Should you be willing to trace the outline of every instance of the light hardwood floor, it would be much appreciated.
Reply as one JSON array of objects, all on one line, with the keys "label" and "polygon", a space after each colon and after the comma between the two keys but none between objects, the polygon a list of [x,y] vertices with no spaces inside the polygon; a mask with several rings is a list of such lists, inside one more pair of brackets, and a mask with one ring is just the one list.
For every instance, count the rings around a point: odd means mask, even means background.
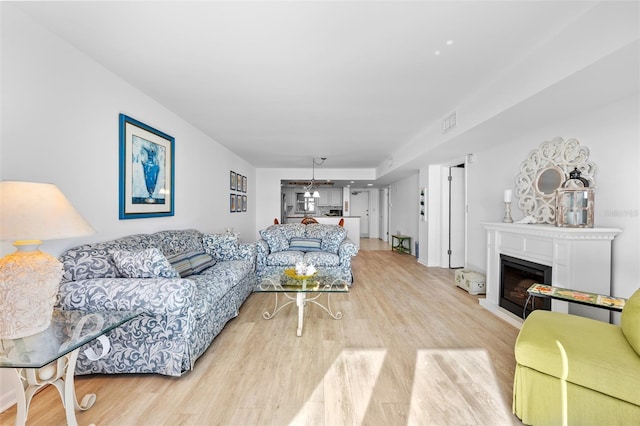
[{"label": "light hardwood floor", "polygon": [[381,239],[367,238],[360,238],[360,250],[391,250],[391,244],[387,242],[382,241]]},{"label": "light hardwood floor", "polygon": [[[340,320],[333,320],[315,306],[306,308],[303,336],[296,337],[296,313],[294,305],[286,308],[270,320],[264,320],[261,314],[272,306],[272,294],[252,294],[242,307],[240,315],[229,323],[190,372],[179,378],[150,375],[82,376],[76,378],[77,394],[97,393],[97,401],[93,408],[77,414],[79,425],[284,425],[295,424],[332,425],[472,425],[521,424],[510,411],[514,362],[513,348],[518,330],[480,307],[476,298],[453,285],[453,270],[423,267],[412,256],[391,251],[388,244],[372,240],[362,240],[360,252],[353,262],[355,281],[349,293],[332,296],[332,305],[345,316]],[[50,387],[34,397],[29,414],[28,425],[65,425],[64,412],[55,389]],[[16,412],[14,407],[0,414],[0,425],[13,424]]]}]

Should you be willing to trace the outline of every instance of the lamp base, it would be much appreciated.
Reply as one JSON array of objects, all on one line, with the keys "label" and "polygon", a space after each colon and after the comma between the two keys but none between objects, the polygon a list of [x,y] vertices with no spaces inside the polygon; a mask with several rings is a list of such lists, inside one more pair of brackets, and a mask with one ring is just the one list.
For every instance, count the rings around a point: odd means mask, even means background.
[{"label": "lamp base", "polygon": [[16,339],[39,333],[48,328],[50,324],[59,284],[62,277],[62,264],[54,257],[37,249],[37,245],[16,245],[17,251],[0,259],[0,339]]}]

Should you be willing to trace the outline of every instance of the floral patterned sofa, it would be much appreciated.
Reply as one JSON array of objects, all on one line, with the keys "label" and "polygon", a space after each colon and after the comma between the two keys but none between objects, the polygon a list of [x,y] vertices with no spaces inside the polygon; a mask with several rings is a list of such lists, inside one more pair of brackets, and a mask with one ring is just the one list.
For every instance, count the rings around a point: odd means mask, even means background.
[{"label": "floral patterned sofa", "polygon": [[346,230],[342,226],[312,223],[306,225],[301,223],[271,225],[260,232],[261,239],[256,242],[257,260],[256,272],[259,279],[281,272],[285,269],[294,267],[299,261],[314,265],[320,271],[334,273],[349,283],[354,282],[351,267],[351,258],[357,254],[358,248],[347,236]]},{"label": "floral patterned sofa", "polygon": [[[141,315],[108,333],[112,351],[97,361],[91,361],[80,351],[75,374],[156,373],[176,377],[193,368],[196,360],[201,356],[228,321],[237,316],[240,307],[255,287],[255,244],[239,244],[235,235],[204,234],[196,230],[175,230],[146,234],[133,235],[110,241],[84,245],[67,250],[59,257],[65,271],[59,289],[57,305],[60,309],[89,311],[110,310],[140,311]],[[101,353],[99,343],[94,342],[88,344],[96,347],[94,352]]]}]

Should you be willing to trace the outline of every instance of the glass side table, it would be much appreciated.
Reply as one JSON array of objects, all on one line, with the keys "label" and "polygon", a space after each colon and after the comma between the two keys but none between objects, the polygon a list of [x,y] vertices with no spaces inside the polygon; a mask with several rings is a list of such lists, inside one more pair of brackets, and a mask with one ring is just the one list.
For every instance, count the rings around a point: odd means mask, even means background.
[{"label": "glass side table", "polygon": [[14,381],[17,403],[16,425],[24,425],[26,421],[30,402],[37,390],[48,385],[54,385],[60,394],[65,411],[68,425],[77,426],[75,410],[85,410],[91,407],[96,399],[95,394],[86,394],[79,404],[76,398],[74,383],[74,374],[76,361],[81,346],[96,338],[101,342],[103,349],[102,354],[96,354],[91,348],[84,351],[90,360],[96,360],[107,354],[111,348],[109,342],[104,334],[141,314],[127,311],[93,312],[73,311],[64,311],[55,309],[53,313],[52,321],[48,329],[38,334],[17,339],[0,339],[0,368],[13,368],[15,372]]}]

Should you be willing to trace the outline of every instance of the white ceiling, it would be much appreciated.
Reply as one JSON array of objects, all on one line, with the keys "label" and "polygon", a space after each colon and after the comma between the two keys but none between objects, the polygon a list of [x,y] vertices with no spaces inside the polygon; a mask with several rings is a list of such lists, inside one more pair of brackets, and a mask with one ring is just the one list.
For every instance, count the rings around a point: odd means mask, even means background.
[{"label": "white ceiling", "polygon": [[592,6],[594,2],[572,1],[428,1],[350,2],[344,1],[290,2],[24,2],[19,7],[47,28],[257,167],[310,167],[312,157],[327,157],[326,168],[376,168],[394,152],[429,124],[443,120],[466,97]]}]

